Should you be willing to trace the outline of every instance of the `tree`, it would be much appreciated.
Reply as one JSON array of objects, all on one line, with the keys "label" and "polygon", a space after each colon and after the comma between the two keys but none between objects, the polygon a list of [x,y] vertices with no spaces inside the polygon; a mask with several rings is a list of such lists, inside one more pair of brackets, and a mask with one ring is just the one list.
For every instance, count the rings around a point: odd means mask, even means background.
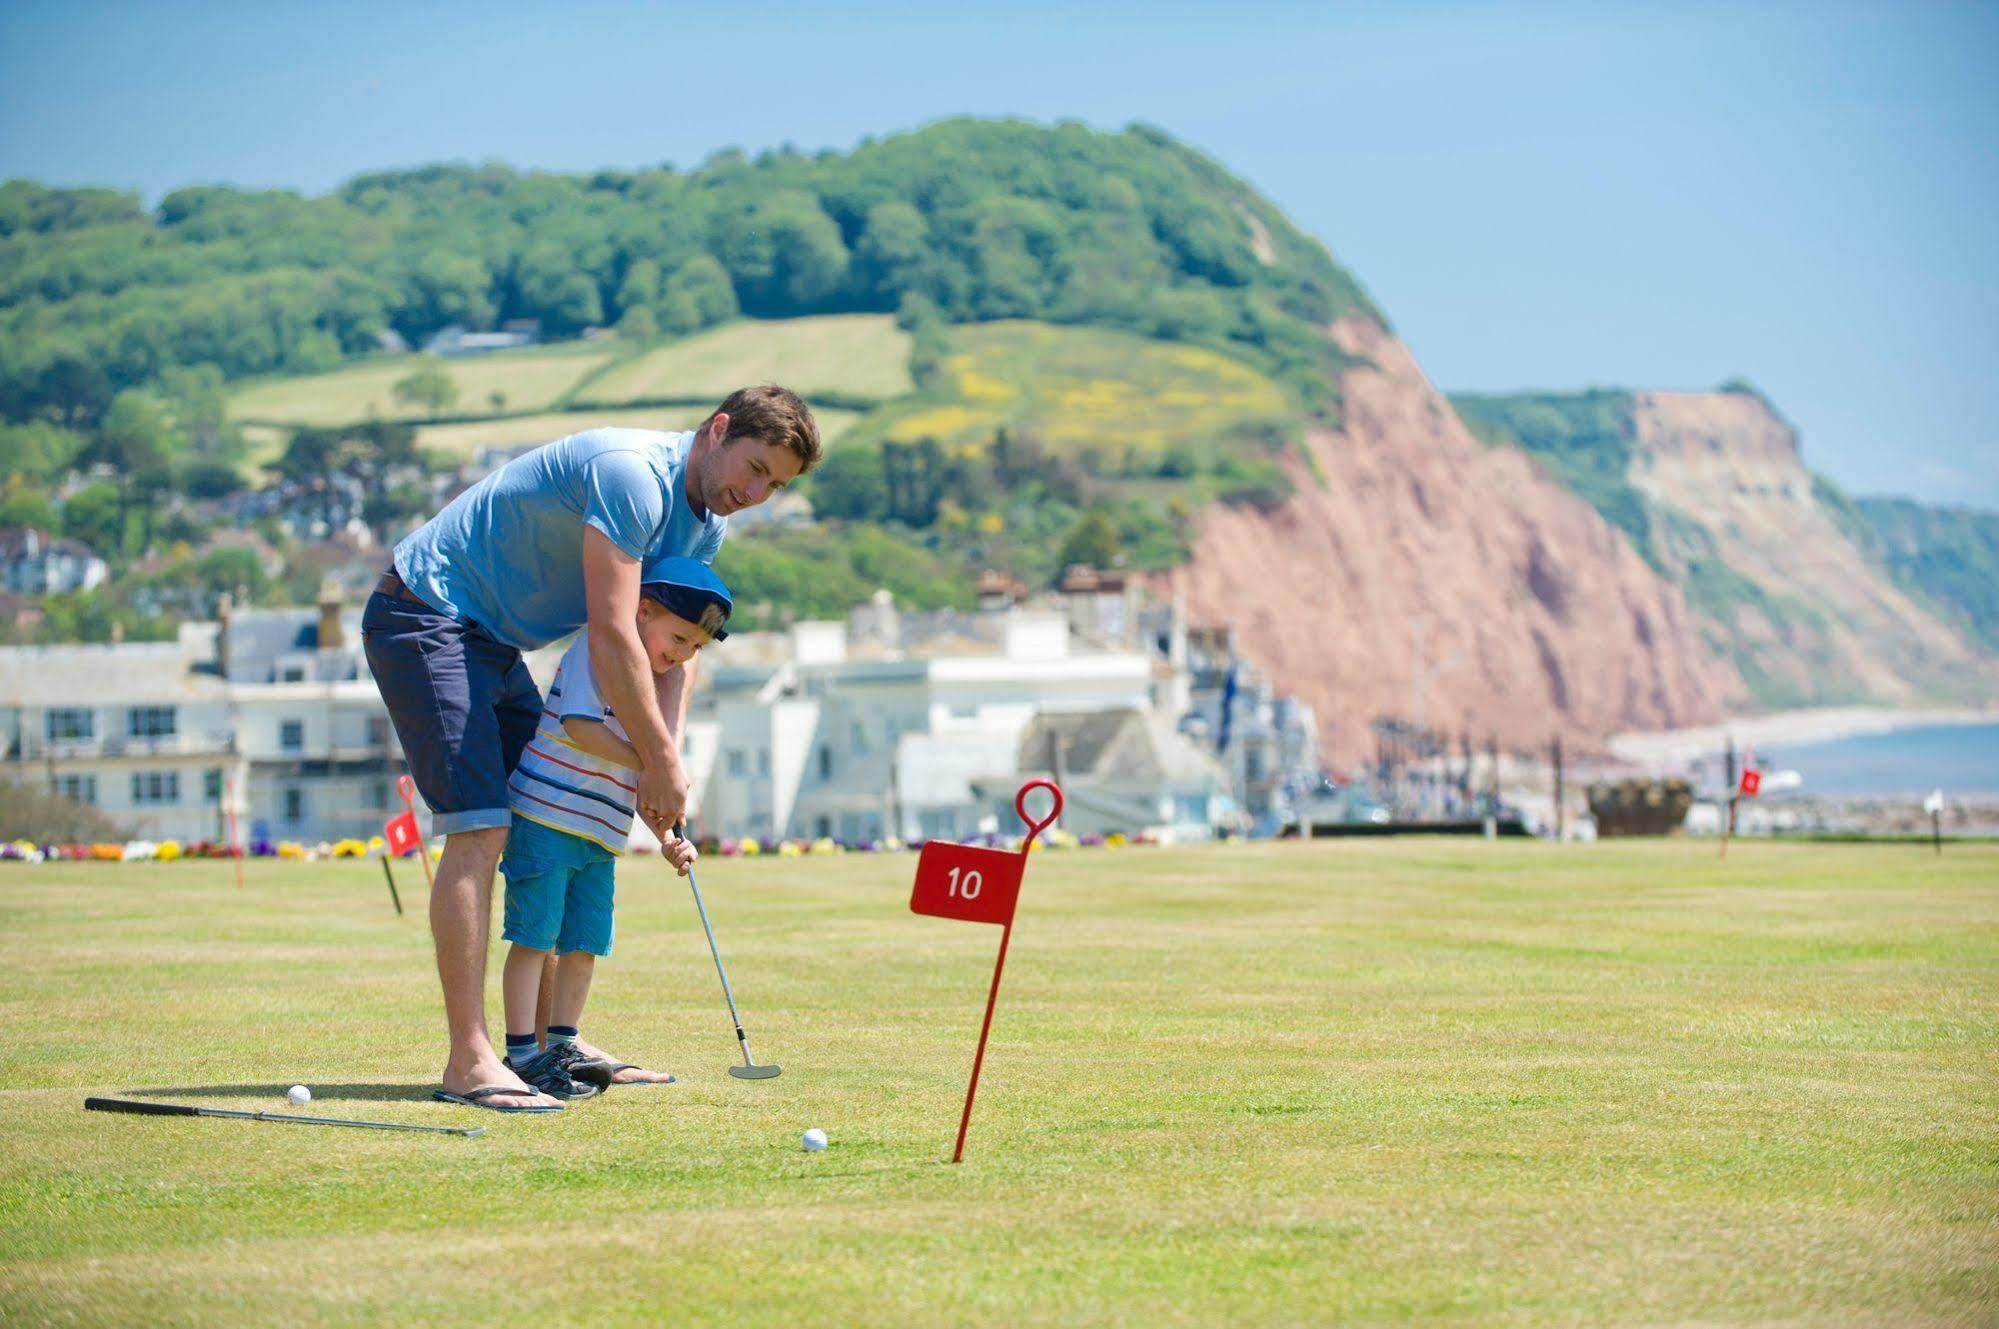
[{"label": "tree", "polygon": [[1120,551],[1120,541],[1116,527],[1103,510],[1094,508],[1081,517],[1065,539],[1058,560],[1062,567],[1080,564],[1101,569],[1114,566]]},{"label": "tree", "polygon": [[80,435],[45,421],[35,421],[18,425],[0,425],[0,477],[16,476],[48,482],[57,479],[69,470],[86,445],[86,440]]},{"label": "tree", "polygon": [[88,429],[97,426],[111,402],[111,385],[106,375],[94,362],[72,355],[61,355],[52,360],[42,371],[34,388],[33,413],[43,415],[68,429]]},{"label": "tree", "polygon": [[457,403],[460,394],[457,385],[448,373],[435,366],[426,366],[395,382],[392,391],[398,401],[421,408],[433,417]]},{"label": "tree", "polygon": [[15,479],[7,484],[4,494],[0,494],[0,530],[26,527],[46,531],[58,529],[59,513],[46,494],[26,488]]},{"label": "tree", "polygon": [[660,329],[672,335],[685,335],[736,317],[740,310],[735,289],[726,270],[714,256],[704,252],[686,261],[669,276],[664,287],[657,316]]},{"label": "tree", "polygon": [[128,531],[128,515],[134,511],[140,515],[141,530],[135,553],[143,554],[150,546],[159,505],[170,489],[173,464],[183,450],[182,439],[165,404],[150,394],[129,390],[118,395],[106,413],[96,439],[84,455],[84,461],[106,463],[117,474],[120,499],[118,523],[121,536]]}]

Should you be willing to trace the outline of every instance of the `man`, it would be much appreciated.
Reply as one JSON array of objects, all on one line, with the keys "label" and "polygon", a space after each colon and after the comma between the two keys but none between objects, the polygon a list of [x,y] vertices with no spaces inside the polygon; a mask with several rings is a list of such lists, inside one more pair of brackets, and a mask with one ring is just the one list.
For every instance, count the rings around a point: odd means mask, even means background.
[{"label": "man", "polygon": [[637,809],[679,867],[687,851],[667,832],[680,821],[689,788],[678,750],[691,683],[692,663],[654,676],[636,630],[639,588],[648,570],[677,555],[713,562],[730,514],[762,502],[818,462],[821,442],[809,408],[788,389],[768,385],[737,390],[695,430],[675,435],[627,428],[588,430],[534,450],[482,479],[396,547],[393,564],[363,611],[366,656],[444,847],[431,894],[430,916],[450,1039],[441,1092],[452,1101],[507,1110],[553,1106],[500,1063],[486,1027],[484,985],[493,880],[510,825],[507,781],[542,713],[543,701],[520,656],[588,625],[591,667],[604,701],[622,720],[639,757]]}]

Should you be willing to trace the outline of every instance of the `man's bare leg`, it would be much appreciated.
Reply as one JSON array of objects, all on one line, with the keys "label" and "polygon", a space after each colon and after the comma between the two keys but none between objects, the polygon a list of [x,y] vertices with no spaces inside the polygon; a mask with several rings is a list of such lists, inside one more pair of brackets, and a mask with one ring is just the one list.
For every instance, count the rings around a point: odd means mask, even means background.
[{"label": "man's bare leg", "polygon": [[559,1101],[530,1089],[515,1073],[503,1066],[491,1043],[485,1015],[484,989],[494,875],[509,832],[505,827],[458,832],[447,837],[430,896],[430,919],[449,1032],[449,1055],[442,1079],[446,1092],[459,1093],[486,1086],[519,1087],[519,1095],[496,1095],[482,1101],[498,1106],[557,1105]]}]

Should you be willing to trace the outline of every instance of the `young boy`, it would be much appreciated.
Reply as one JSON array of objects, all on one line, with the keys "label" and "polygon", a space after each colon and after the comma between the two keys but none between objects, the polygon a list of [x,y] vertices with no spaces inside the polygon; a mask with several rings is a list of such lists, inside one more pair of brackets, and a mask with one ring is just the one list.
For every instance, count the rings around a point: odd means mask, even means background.
[{"label": "young boy", "polygon": [[[641,760],[593,684],[586,632],[578,635],[561,660],[537,731],[508,782],[512,823],[501,866],[506,878],[504,938],[513,943],[503,971],[507,1064],[530,1085],[557,1098],[580,1101],[616,1084],[669,1084],[675,1077],[615,1061],[579,1039],[578,1028],[597,957],[610,954],[613,931],[613,866],[630,837]],[[707,641],[721,639],[733,603],[725,586],[705,564],[684,556],[661,561],[642,586],[637,629],[655,674],[688,662]],[[551,950],[557,955],[546,1049],[537,1046],[537,1003],[545,962]],[[696,853],[684,838],[674,838],[662,850],[681,875],[687,875]]]}]

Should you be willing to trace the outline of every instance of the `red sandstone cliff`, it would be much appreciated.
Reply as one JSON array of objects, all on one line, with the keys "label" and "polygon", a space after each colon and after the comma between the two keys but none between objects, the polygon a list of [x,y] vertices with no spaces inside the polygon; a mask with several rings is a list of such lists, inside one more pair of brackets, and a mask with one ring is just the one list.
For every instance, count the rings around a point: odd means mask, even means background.
[{"label": "red sandstone cliff", "polygon": [[1184,593],[1192,622],[1234,625],[1245,653],[1264,667],[1279,687],[1314,706],[1327,759],[1346,764],[1373,753],[1370,723],[1379,716],[1413,717],[1446,732],[1495,733],[1504,744],[1539,745],[1556,731],[1585,742],[1624,729],[1673,727],[1713,720],[1744,693],[1740,677],[1705,650],[1680,591],[1659,577],[1593,509],[1542,474],[1525,454],[1478,443],[1400,343],[1371,320],[1347,319],[1330,331],[1340,347],[1371,362],[1343,376],[1344,423],[1306,439],[1317,470],[1291,459],[1296,494],[1274,512],[1215,507],[1202,516],[1191,563],[1162,576],[1164,586]]}]

